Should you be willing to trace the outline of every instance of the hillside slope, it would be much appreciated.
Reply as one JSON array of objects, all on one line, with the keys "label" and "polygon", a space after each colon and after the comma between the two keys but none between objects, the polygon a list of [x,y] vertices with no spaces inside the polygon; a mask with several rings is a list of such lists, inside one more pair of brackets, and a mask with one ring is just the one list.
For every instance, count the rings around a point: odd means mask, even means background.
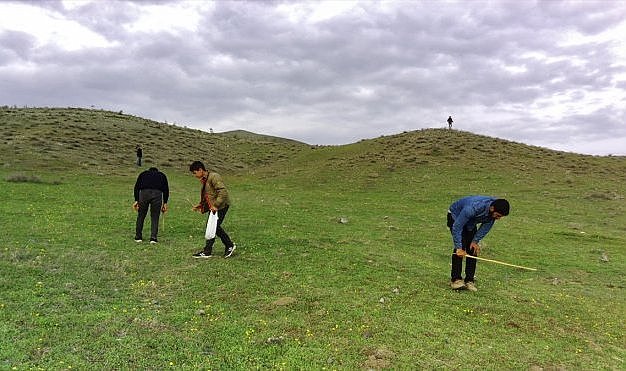
[{"label": "hillside slope", "polygon": [[220,133],[223,136],[231,137],[236,138],[243,138],[255,141],[272,142],[280,143],[285,144],[305,144],[299,141],[273,136],[255,133],[244,130],[233,130]]},{"label": "hillside slope", "polygon": [[40,169],[92,169],[109,172],[134,164],[136,144],[143,146],[145,165],[155,165],[160,167],[185,169],[192,160],[201,159],[214,169],[228,173],[248,170],[270,163],[279,162],[309,148],[306,144],[293,141],[266,140],[263,136],[245,136],[211,133],[157,122],[115,112],[74,108],[23,108],[19,109],[3,108],[0,112],[0,124],[2,131],[0,150],[3,167],[19,170]]},{"label": "hillside slope", "polygon": [[[448,180],[459,182],[465,179],[474,181],[485,180],[495,175],[517,181],[532,178],[544,183],[548,188],[558,184],[574,184],[583,177],[592,179],[597,178],[599,184],[626,184],[626,157],[594,156],[566,153],[461,131],[440,129],[424,129],[362,141],[344,146],[326,146],[295,154],[289,162],[272,167],[272,177],[276,172],[286,174],[296,171],[303,180],[323,177],[344,179],[349,182],[356,179],[379,179],[391,174],[405,174],[410,177],[416,174],[440,173],[445,170],[454,177]],[[616,194],[608,197],[624,197]],[[606,191],[610,193],[621,193],[616,191]]]},{"label": "hillside slope", "polygon": [[561,152],[456,130],[430,129],[411,131],[340,146],[312,146],[292,140],[252,133],[241,130],[222,133],[213,133],[157,122],[115,112],[74,108],[1,108],[0,113],[0,126],[2,130],[0,141],[1,164],[6,169],[25,171],[37,169],[58,170],[92,170],[110,173],[133,166],[136,144],[143,145],[145,165],[184,170],[191,161],[199,158],[218,171],[226,173],[254,172],[262,176],[297,173],[304,179],[339,176],[345,178],[378,176],[382,174],[413,169],[438,169],[449,167],[480,176],[490,172],[496,172],[519,176],[547,176],[562,181],[592,174],[613,181],[626,182],[626,157],[600,157]]}]

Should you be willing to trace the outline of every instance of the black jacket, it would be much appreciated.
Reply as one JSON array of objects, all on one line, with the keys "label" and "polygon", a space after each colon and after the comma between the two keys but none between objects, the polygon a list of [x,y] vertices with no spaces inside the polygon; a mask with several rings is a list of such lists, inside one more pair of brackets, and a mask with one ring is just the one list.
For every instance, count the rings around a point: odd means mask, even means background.
[{"label": "black jacket", "polygon": [[149,169],[140,173],[135,184],[134,191],[134,197],[135,201],[139,201],[139,191],[143,189],[155,189],[159,190],[163,192],[163,199],[164,203],[167,203],[169,198],[169,188],[167,178],[165,174],[157,170],[157,168],[153,167]]}]

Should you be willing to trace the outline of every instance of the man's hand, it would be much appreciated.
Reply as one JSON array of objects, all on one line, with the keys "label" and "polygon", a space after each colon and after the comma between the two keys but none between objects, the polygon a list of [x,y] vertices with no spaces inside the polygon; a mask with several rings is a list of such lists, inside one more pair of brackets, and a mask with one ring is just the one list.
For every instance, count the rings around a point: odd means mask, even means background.
[{"label": "man's hand", "polygon": [[467,255],[467,252],[461,248],[457,248],[455,254],[458,256],[462,258]]},{"label": "man's hand", "polygon": [[192,211],[201,212],[202,208],[202,206],[203,205],[200,204],[196,205],[192,207]]},{"label": "man's hand", "polygon": [[161,211],[164,213],[166,213],[168,209],[167,203],[164,203],[162,206]]},{"label": "man's hand", "polygon": [[472,242],[470,246],[470,247],[472,250],[474,254],[474,255],[478,256],[481,249],[481,246],[477,243],[473,241]]},{"label": "man's hand", "polygon": [[138,211],[139,208],[138,201],[135,201],[132,206],[132,208],[135,210],[133,211]]}]

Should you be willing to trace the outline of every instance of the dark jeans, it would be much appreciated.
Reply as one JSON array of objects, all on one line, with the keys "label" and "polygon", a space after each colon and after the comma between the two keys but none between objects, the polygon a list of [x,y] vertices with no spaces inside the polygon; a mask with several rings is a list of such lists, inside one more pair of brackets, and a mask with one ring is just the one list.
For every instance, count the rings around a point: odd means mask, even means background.
[{"label": "dark jeans", "polygon": [[[470,246],[477,231],[477,229],[467,230],[463,227],[462,234],[462,246],[465,251],[472,256],[476,256],[474,250]],[[460,279],[462,279],[462,270],[463,258],[456,255],[453,250],[452,256],[451,279],[453,281]],[[466,258],[465,275],[465,282],[473,282],[476,269],[477,259]],[[450,212],[447,215],[447,225],[452,234],[452,227],[454,223],[454,220]]]},{"label": "dark jeans", "polygon": [[136,231],[135,235],[136,239],[142,239],[142,232],[145,218],[149,209],[150,209],[151,219],[151,233],[150,238],[156,240],[158,233],[159,220],[162,204],[162,191],[154,189],[142,189],[139,193],[139,198],[138,202],[139,208],[136,223]]},{"label": "dark jeans", "polygon": [[[222,242],[225,246],[225,250],[226,250],[234,245],[229,236],[221,226],[225,218],[229,208],[227,205],[225,208],[218,210],[218,219],[216,231],[216,236],[219,237]],[[211,240],[206,240],[206,244],[204,250],[205,254],[210,255],[212,252],[213,245],[216,238],[209,239]]]}]

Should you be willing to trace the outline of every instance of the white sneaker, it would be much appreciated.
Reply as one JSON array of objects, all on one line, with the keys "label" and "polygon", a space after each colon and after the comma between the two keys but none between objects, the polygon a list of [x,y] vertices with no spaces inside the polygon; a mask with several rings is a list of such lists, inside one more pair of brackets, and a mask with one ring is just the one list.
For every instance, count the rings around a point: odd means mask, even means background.
[{"label": "white sneaker", "polygon": [[236,248],[236,245],[233,245],[233,246],[225,250],[224,258],[228,258],[232,256],[233,253]]}]

